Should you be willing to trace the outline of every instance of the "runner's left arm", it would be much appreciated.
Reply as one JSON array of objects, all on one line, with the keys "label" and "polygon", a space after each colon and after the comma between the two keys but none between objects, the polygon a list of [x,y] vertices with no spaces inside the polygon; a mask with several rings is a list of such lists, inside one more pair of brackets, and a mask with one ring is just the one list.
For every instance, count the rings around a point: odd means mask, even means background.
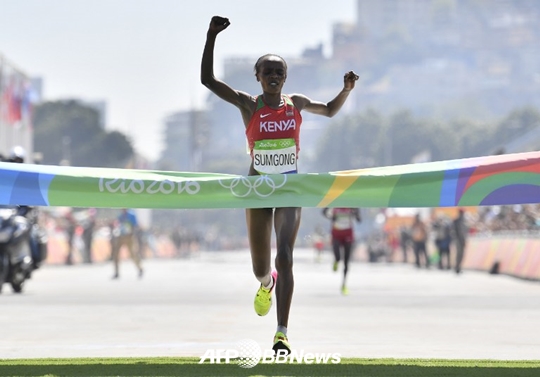
[{"label": "runner's left arm", "polygon": [[344,86],[343,88],[334,99],[326,103],[312,100],[306,96],[301,94],[295,94],[291,95],[296,107],[300,110],[305,110],[311,113],[324,116],[331,117],[338,113],[347,99],[350,93],[355,86],[356,81],[360,78],[358,75],[351,70],[344,75]]}]

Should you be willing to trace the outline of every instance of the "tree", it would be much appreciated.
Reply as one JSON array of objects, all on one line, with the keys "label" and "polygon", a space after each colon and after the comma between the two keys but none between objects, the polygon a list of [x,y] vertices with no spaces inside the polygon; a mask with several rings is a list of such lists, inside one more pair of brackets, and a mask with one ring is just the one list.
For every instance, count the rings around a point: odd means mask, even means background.
[{"label": "tree", "polygon": [[494,142],[501,143],[506,143],[516,138],[537,127],[540,127],[540,113],[536,108],[530,107],[527,107],[519,109],[513,111],[498,124],[497,129],[497,138]]},{"label": "tree", "polygon": [[399,111],[386,118],[372,109],[362,113],[345,117],[330,126],[319,142],[317,149],[317,158],[314,162],[317,171],[321,172],[364,168],[374,166],[409,164],[414,156],[426,150],[430,152],[432,161],[465,158],[492,154],[494,150],[540,126],[540,112],[533,108],[526,108],[513,111],[500,122],[482,122],[468,119],[436,120],[416,117],[408,110]]},{"label": "tree", "polygon": [[34,151],[43,153],[43,164],[57,165],[64,160],[73,166],[110,167],[122,167],[135,151],[126,136],[117,131],[107,132],[101,128],[99,121],[99,115],[97,111],[76,101],[65,101],[45,102],[37,107],[34,116]]},{"label": "tree", "polygon": [[342,119],[331,124],[326,130],[318,144],[318,157],[314,162],[315,169],[310,170],[322,172],[352,169],[377,165],[379,164],[382,157],[382,152],[385,129],[385,121],[382,116],[373,110],[367,110],[363,113],[344,117]]}]

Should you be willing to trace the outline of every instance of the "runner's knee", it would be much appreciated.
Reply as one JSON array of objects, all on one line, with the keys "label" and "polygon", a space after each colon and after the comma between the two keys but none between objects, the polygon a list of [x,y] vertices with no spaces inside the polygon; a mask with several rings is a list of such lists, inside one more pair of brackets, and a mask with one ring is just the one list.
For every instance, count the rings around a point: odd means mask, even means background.
[{"label": "runner's knee", "polygon": [[288,248],[287,248],[283,250],[278,250],[275,261],[278,272],[282,271],[291,270],[293,265],[292,250]]}]

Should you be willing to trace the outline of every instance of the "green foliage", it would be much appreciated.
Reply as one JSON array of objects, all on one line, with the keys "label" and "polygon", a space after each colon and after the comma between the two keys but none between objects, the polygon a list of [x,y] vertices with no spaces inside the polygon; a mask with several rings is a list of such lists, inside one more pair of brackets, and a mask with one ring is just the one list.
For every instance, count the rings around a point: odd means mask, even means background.
[{"label": "green foliage", "polygon": [[385,128],[385,121],[380,114],[372,110],[359,114],[345,117],[329,126],[320,140],[318,147],[317,159],[314,164],[317,168],[312,171],[325,172],[339,170],[355,169],[363,167],[372,166],[378,164],[382,158],[382,145],[381,140],[384,140]]},{"label": "green foliage", "polygon": [[365,167],[409,164],[414,156],[425,151],[429,152],[432,161],[458,159],[492,154],[498,149],[529,131],[540,126],[540,112],[534,108],[524,108],[515,110],[499,121],[479,121],[467,118],[444,120],[436,120],[417,117],[407,110],[398,111],[388,116],[384,116],[373,109],[369,109],[361,113],[344,117],[330,125],[320,141],[318,147],[317,159],[313,163],[317,171],[332,171],[365,168]]},{"label": "green foliage", "polygon": [[534,128],[540,126],[540,113],[536,108],[526,107],[527,108],[518,109],[513,111],[498,124],[497,129],[497,135],[499,140],[512,140],[524,134]]},{"label": "green foliage", "polygon": [[125,135],[117,131],[113,131],[105,133],[100,133],[98,143],[104,153],[101,157],[104,166],[114,166],[118,164],[118,162],[125,161],[133,155],[134,151],[130,141],[129,141]]},{"label": "green foliage", "polygon": [[36,108],[34,118],[34,151],[43,153],[43,164],[57,165],[63,160],[69,160],[69,164],[73,166],[108,167],[122,167],[133,154],[133,147],[125,135],[116,131],[107,132],[100,127],[99,120],[99,115],[97,111],[76,101],[44,102]]},{"label": "green foliage", "polygon": [[388,143],[391,149],[390,157],[382,161],[385,165],[391,165],[402,164],[411,161],[412,158],[425,150],[424,146],[428,144],[429,140],[433,140],[433,145],[442,136],[440,124],[415,119],[412,113],[408,111],[399,111],[390,117],[388,129],[380,143]]}]

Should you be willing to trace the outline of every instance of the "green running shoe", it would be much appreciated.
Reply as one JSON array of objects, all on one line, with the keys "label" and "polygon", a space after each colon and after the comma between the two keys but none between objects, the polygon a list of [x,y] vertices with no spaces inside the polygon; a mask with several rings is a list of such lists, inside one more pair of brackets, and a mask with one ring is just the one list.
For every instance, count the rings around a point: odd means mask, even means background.
[{"label": "green running shoe", "polygon": [[289,343],[286,335],[281,332],[276,332],[275,336],[274,337],[274,344],[272,348],[277,355],[280,350],[285,350],[288,356],[291,352],[291,347]]},{"label": "green running shoe", "polygon": [[338,269],[338,263],[336,260],[333,264],[333,270],[335,273]]},{"label": "green running shoe", "polygon": [[272,293],[273,289],[276,285],[277,279],[277,271],[273,270],[271,274],[273,281],[273,286],[269,289],[264,288],[262,284],[258,290],[254,302],[254,308],[256,313],[260,316],[265,316],[269,311],[272,305]]},{"label": "green running shoe", "polygon": [[341,289],[341,291],[342,295],[347,296],[349,293],[348,289],[344,284]]}]

